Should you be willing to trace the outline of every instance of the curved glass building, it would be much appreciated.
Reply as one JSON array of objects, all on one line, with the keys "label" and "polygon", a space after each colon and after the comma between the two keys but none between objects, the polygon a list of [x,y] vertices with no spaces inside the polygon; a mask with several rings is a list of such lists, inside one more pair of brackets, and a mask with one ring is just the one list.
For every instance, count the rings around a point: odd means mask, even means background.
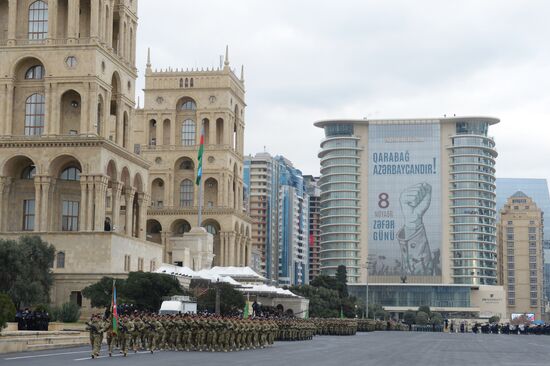
[{"label": "curved glass building", "polygon": [[495,163],[497,156],[494,140],[488,136],[489,126],[499,123],[498,119],[486,117],[452,117],[436,119],[328,120],[314,123],[325,132],[319,155],[321,166],[321,272],[332,275],[340,264],[347,266],[349,283],[431,283],[476,285],[493,285],[497,283],[497,269]]},{"label": "curved glass building", "polygon": [[359,277],[360,263],[359,249],[360,213],[360,159],[359,138],[354,135],[354,125],[349,123],[334,123],[328,124],[325,128],[325,138],[321,144],[322,150],[319,155],[321,162],[321,178],[319,183],[321,190],[320,204],[321,220],[320,226],[322,247],[320,253],[321,268],[324,274],[334,275],[339,265],[346,265],[349,282],[357,282]]},{"label": "curved glass building", "polygon": [[456,123],[456,132],[451,138],[452,144],[449,148],[450,155],[451,193],[451,245],[452,261],[451,265],[453,282],[459,284],[486,284],[493,285],[497,283],[496,203],[495,166],[495,160],[497,156],[494,140],[488,135],[489,122],[485,119],[470,119]]}]

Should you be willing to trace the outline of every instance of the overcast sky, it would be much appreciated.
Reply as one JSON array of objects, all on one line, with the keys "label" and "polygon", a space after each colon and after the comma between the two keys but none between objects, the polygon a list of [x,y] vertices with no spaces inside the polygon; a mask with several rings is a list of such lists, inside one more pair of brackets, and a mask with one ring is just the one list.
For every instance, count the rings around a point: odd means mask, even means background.
[{"label": "overcast sky", "polygon": [[245,154],[264,151],[286,156],[305,174],[319,174],[318,154],[322,131],[312,125],[318,119],[349,118],[439,117],[445,115],[486,115],[500,118],[502,122],[489,132],[495,138],[500,155],[497,164],[497,177],[521,177],[550,178],[550,0],[378,0],[139,0],[138,66],[140,73],[139,88],[142,89],[147,47],[152,48],[153,67],[210,67],[219,65],[219,57],[229,44],[231,66],[240,72],[241,63],[245,65],[246,103]]}]

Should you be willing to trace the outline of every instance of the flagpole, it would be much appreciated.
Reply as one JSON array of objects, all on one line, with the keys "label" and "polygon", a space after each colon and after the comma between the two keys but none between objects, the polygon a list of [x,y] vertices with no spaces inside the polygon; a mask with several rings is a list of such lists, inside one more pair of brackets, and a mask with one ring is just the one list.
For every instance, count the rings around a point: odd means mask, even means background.
[{"label": "flagpole", "polygon": [[201,145],[199,148],[199,167],[200,171],[198,172],[197,181],[199,186],[199,190],[198,205],[199,203],[198,212],[198,222],[197,227],[201,228],[202,221],[203,199],[203,193],[202,170],[202,154],[205,152],[200,150],[204,148],[204,121],[201,121],[201,135],[200,137]]}]

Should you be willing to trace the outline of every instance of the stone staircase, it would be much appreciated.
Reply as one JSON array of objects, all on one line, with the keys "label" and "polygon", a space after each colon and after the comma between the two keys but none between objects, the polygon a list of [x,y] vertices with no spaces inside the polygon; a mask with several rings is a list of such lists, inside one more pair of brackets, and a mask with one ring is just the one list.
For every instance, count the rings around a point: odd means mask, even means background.
[{"label": "stone staircase", "polygon": [[61,348],[76,347],[90,344],[89,333],[76,330],[74,331],[9,331],[3,332],[0,336],[0,354],[4,353],[27,352]]}]

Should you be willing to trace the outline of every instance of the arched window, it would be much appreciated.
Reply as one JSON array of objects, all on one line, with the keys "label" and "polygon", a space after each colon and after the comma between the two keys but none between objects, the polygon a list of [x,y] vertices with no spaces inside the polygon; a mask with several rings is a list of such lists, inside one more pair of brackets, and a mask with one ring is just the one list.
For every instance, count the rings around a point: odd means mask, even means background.
[{"label": "arched window", "polygon": [[212,224],[207,224],[205,227],[206,231],[211,234],[215,236],[216,234],[217,236],[217,228]]},{"label": "arched window", "polygon": [[194,165],[193,161],[187,158],[181,162],[179,167],[181,171],[182,170],[194,170]]},{"label": "arched window", "polygon": [[182,128],[182,132],[181,137],[182,141],[182,145],[186,146],[195,145],[196,133],[196,126],[194,121],[190,120],[185,120],[183,123]]},{"label": "arched window", "polygon": [[36,174],[36,167],[32,165],[30,165],[24,169],[21,175],[21,179],[26,180],[33,180]]},{"label": "arched window", "polygon": [[42,80],[44,77],[45,71],[43,66],[41,65],[36,65],[31,67],[26,71],[25,78],[27,80]]},{"label": "arched window", "polygon": [[27,98],[25,106],[25,136],[37,136],[42,135],[44,127],[45,113],[45,99],[44,95],[40,94],[33,94]]},{"label": "arched window", "polygon": [[185,222],[182,222],[176,229],[176,234],[183,234],[191,231],[191,227],[189,223]]},{"label": "arched window", "polygon": [[185,87],[187,88],[189,85],[189,80],[187,77],[185,80]]},{"label": "arched window", "polygon": [[[194,101],[190,100],[188,100],[181,104],[180,109],[183,110],[192,110],[192,111],[196,110],[196,104]],[[186,86],[187,88],[187,83]]]},{"label": "arched window", "polygon": [[56,268],[65,268],[65,253],[63,252],[58,252],[56,256]]},{"label": "arched window", "polygon": [[194,87],[194,80],[192,77],[190,80],[190,87]]},{"label": "arched window", "polygon": [[67,167],[62,173],[60,177],[61,180],[70,181],[79,181],[80,179],[80,173],[81,173],[79,169],[75,167]]},{"label": "arched window", "polygon": [[48,8],[47,4],[43,1],[36,1],[31,4],[29,8],[28,27],[28,36],[29,40],[42,40],[47,38],[48,30]]},{"label": "arched window", "polygon": [[187,179],[180,184],[180,207],[189,207],[193,206],[193,200],[194,190],[193,183],[191,180]]},{"label": "arched window", "polygon": [[179,87],[182,88],[184,87],[184,83],[182,77],[179,81]]}]

